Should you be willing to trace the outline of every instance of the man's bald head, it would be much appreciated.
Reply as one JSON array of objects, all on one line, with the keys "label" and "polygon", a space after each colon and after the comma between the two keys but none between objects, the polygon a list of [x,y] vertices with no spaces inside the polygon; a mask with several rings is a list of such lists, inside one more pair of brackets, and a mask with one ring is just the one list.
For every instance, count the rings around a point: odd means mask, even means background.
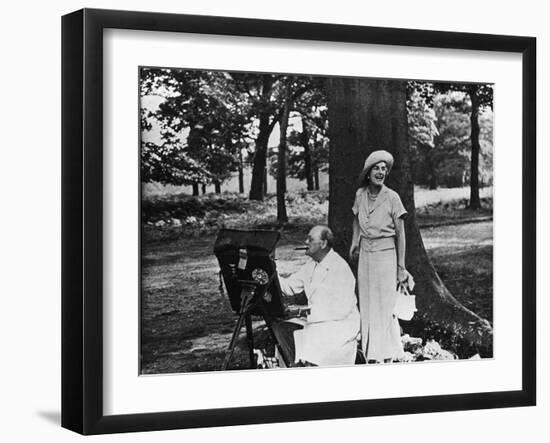
[{"label": "man's bald head", "polygon": [[331,248],[332,246],[333,248],[334,240],[334,236],[332,230],[326,225],[316,225],[311,229],[310,233],[314,232],[315,235],[321,240],[323,240],[327,242],[327,247]]}]

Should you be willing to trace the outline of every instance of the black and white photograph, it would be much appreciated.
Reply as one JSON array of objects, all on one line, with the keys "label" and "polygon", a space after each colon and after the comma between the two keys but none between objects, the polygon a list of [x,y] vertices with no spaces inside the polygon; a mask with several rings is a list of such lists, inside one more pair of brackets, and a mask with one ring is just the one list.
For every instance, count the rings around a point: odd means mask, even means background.
[{"label": "black and white photograph", "polygon": [[2,234],[2,412],[1,441],[74,443],[87,437],[96,442],[250,442],[371,440],[437,443],[541,441],[550,412],[549,351],[550,282],[544,271],[550,267],[550,155],[543,145],[550,112],[550,88],[543,86],[550,73],[550,29],[543,2],[416,1],[261,2],[247,0],[186,2],[131,0],[30,2],[7,2],[2,29]]},{"label": "black and white photograph", "polygon": [[139,96],[140,238],[140,375],[147,375],[230,370],[259,370],[383,364],[424,364],[493,358],[493,106],[495,90],[493,83],[444,82],[436,80],[324,76],[290,73],[201,70],[190,67],[139,66],[137,92]]}]

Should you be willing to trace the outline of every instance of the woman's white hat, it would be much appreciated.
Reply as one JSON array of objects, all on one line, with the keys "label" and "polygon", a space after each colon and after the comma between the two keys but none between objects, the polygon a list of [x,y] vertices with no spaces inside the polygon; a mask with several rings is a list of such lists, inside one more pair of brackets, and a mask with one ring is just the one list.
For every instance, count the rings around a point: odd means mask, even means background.
[{"label": "woman's white hat", "polygon": [[394,161],[392,154],[387,151],[383,150],[378,150],[372,152],[367,158],[364,163],[364,167],[359,177],[359,183],[363,184],[368,173],[373,166],[380,162],[385,162],[389,173],[393,165]]}]

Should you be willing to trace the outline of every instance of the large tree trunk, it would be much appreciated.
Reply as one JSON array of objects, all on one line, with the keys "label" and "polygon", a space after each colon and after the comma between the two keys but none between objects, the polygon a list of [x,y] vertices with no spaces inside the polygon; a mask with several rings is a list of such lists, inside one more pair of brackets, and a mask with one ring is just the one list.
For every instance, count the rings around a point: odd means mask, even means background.
[{"label": "large tree trunk", "polygon": [[196,182],[195,181],[192,185],[192,195],[194,196],[198,196],[199,194],[199,184]]},{"label": "large tree trunk", "polygon": [[221,184],[219,180],[214,180],[215,193],[218,194],[222,193],[221,192]]},{"label": "large tree trunk", "polygon": [[258,116],[259,120],[259,132],[257,137],[253,163],[251,186],[249,195],[249,199],[262,201],[266,192],[265,176],[267,150],[269,138],[274,126],[274,121],[270,124],[270,110],[267,105],[273,84],[273,80],[270,74],[262,76],[262,83],[261,92],[264,105]]},{"label": "large tree trunk", "polygon": [[289,87],[287,87],[282,115],[279,123],[280,129],[280,139],[278,151],[277,170],[277,218],[279,225],[288,222],[285,199],[286,187],[286,161],[287,139],[287,134],[288,122],[291,104]]},{"label": "large tree trunk", "polygon": [[480,209],[481,205],[479,193],[479,167],[480,145],[479,138],[480,130],[478,117],[479,113],[479,98],[477,92],[477,86],[474,85],[468,89],[471,101],[471,113],[470,117],[471,125],[471,161],[470,184],[470,199],[469,208],[475,210]]},{"label": "large tree trunk", "polygon": [[269,125],[269,115],[260,115],[259,132],[256,142],[256,146],[253,161],[253,166],[251,184],[249,196],[249,199],[263,201],[264,193],[264,183],[265,179],[264,177],[266,165],[266,159],[267,149],[270,131],[268,133]]},{"label": "large tree trunk", "polygon": [[306,120],[302,117],[302,125],[301,142],[304,149],[304,174],[306,179],[307,189],[309,191],[313,190],[314,188],[312,169],[311,153],[309,146],[309,132],[307,126]]},{"label": "large tree trunk", "polygon": [[409,214],[406,220],[406,266],[416,280],[415,292],[417,296],[418,318],[425,324],[436,324],[438,328],[455,335],[458,339],[464,339],[484,356],[492,356],[492,328],[488,322],[466,308],[451,295],[439,277],[428,257],[415,218],[414,192],[411,176],[407,130],[406,91],[405,81],[375,80],[344,78],[332,78],[327,80],[330,147],[330,161],[329,224],[333,229],[336,240],[335,248],[342,256],[347,257],[351,240],[353,215],[351,209],[357,187],[357,178],[368,154],[374,150],[385,149],[393,154],[395,162],[388,179],[388,186],[398,192]]}]

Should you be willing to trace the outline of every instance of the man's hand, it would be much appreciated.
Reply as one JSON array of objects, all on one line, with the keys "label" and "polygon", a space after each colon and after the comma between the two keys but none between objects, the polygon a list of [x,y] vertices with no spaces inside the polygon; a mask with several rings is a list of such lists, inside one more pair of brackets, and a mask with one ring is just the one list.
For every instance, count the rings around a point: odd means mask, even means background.
[{"label": "man's hand", "polygon": [[286,308],[285,313],[287,317],[305,317],[310,313],[311,309],[308,305],[288,305]]},{"label": "man's hand", "polygon": [[349,257],[352,262],[356,262],[358,260],[359,256],[359,246],[356,244],[352,244],[350,248],[349,255]]}]

